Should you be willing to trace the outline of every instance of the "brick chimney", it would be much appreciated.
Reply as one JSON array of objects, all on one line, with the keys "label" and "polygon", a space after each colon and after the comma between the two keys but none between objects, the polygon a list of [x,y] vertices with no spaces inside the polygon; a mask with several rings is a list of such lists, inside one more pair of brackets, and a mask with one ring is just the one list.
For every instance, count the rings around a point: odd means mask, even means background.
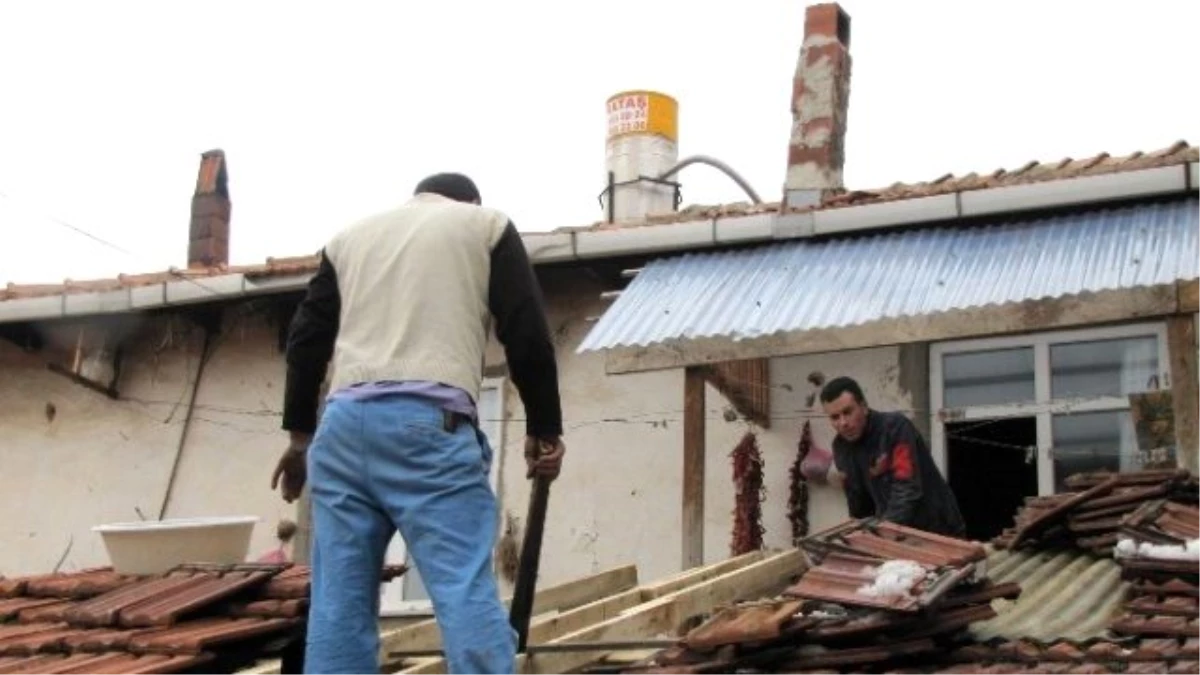
[{"label": "brick chimney", "polygon": [[220,148],[203,153],[192,203],[189,233],[188,268],[199,268],[229,265],[229,251],[231,203],[229,196],[227,170],[224,152]]},{"label": "brick chimney", "polygon": [[843,188],[844,143],[846,130],[851,64],[849,52],[850,34],[850,18],[836,2],[809,6],[806,11],[805,32],[793,84],[792,106],[793,122],[788,155],[788,165],[784,198],[787,206],[800,207],[819,203],[823,196]]}]

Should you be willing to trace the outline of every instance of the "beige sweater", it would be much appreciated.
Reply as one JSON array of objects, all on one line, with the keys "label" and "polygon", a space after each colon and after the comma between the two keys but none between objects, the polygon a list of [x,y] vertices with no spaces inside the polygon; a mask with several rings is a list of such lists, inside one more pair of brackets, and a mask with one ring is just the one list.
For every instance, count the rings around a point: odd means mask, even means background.
[{"label": "beige sweater", "polygon": [[324,251],[336,271],[341,299],[339,328],[333,355],[330,391],[361,382],[423,380],[455,386],[477,400],[489,327],[488,289],[491,253],[509,221],[507,216],[494,209],[461,203],[433,194],[418,194],[401,207],[364,219],[336,235]]}]

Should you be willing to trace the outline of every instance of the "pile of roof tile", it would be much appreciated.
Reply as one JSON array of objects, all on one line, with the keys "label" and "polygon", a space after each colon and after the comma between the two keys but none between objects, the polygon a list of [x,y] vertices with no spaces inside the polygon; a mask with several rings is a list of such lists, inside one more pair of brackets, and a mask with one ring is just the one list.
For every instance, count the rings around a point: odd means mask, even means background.
[{"label": "pile of roof tile", "polygon": [[1166,640],[1193,638],[1191,652],[1195,651],[1195,637],[1200,634],[1200,529],[1200,511],[1196,506],[1182,505],[1162,498],[1145,503],[1122,520],[1116,558],[1122,569],[1123,577],[1132,581],[1129,599],[1125,606],[1125,612],[1116,618],[1111,627],[1115,633],[1136,638]]},{"label": "pile of roof tile", "polygon": [[[248,564],[227,566],[185,565],[159,576],[125,576],[109,568],[0,580],[0,673],[164,673],[187,672],[198,668],[203,672],[233,672],[262,658],[276,656],[303,632],[311,578],[307,566]],[[387,579],[403,574],[403,567],[384,570]]]},{"label": "pile of roof tile", "polygon": [[1028,498],[1015,518],[1014,526],[992,541],[997,548],[1050,547],[1072,547],[1091,551],[1102,556],[1111,555],[1120,538],[1124,520],[1150,503],[1165,503],[1194,506],[1197,502],[1197,480],[1185,470],[1160,470],[1117,474],[1105,472],[1079,474],[1067,480],[1067,487],[1074,491],[1049,496]]},{"label": "pile of roof tile", "polygon": [[1021,591],[1016,584],[995,585],[986,579],[983,546],[886,523],[855,520],[802,541],[812,563],[796,584],[784,591],[783,597],[724,608],[686,636],[679,645],[622,670],[626,672],[863,672],[868,665],[873,670],[910,667],[927,662],[959,642],[967,625],[996,616],[989,602],[998,597],[1014,598]]},{"label": "pile of roof tile", "polygon": [[932,672],[941,673],[1197,673],[1200,639],[1193,637],[1186,639],[1152,639],[1135,643],[1101,639],[1078,643],[1063,641],[1044,643],[1032,640],[1009,641],[986,645],[970,645],[953,650],[941,660],[955,665],[940,667]]},{"label": "pile of roof tile", "polygon": [[1197,620],[1200,591],[1197,575],[1200,565],[1195,557],[1188,558],[1187,543],[1200,538],[1200,513],[1197,509],[1197,481],[1188,472],[1171,470],[1114,474],[1105,472],[1077,475],[1066,481],[1073,492],[1030,500],[1017,516],[1016,526],[993,543],[1000,547],[1058,550],[1075,547],[1101,555],[1114,555],[1129,589],[1105,636],[1081,642],[1061,640],[1050,643],[1027,639],[1014,641],[996,640],[955,650],[946,658],[959,664],[938,672],[952,673],[1195,673],[1200,671],[1200,626]]}]

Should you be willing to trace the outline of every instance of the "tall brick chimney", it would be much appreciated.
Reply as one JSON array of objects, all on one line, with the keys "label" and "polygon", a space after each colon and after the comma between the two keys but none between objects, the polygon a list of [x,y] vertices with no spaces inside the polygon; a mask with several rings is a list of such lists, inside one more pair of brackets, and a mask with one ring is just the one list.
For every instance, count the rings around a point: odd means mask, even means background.
[{"label": "tall brick chimney", "polygon": [[784,197],[786,205],[794,207],[818,204],[824,195],[843,188],[844,144],[847,118],[851,64],[849,52],[850,34],[850,18],[836,2],[809,6],[806,11],[805,32],[793,84],[792,106],[793,122],[788,155],[788,166]]},{"label": "tall brick chimney", "polygon": [[189,233],[188,268],[198,268],[229,265],[229,252],[231,202],[229,197],[227,169],[224,152],[220,148],[203,153],[192,203]]}]

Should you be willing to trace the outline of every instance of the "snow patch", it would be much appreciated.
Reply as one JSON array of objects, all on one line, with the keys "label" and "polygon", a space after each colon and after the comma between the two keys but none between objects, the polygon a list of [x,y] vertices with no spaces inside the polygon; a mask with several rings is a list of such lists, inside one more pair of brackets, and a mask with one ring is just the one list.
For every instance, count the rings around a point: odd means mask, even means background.
[{"label": "snow patch", "polygon": [[1114,554],[1116,558],[1146,558],[1164,560],[1200,561],[1200,540],[1189,540],[1184,544],[1166,544],[1138,543],[1128,538],[1121,538],[1115,547]]},{"label": "snow patch", "polygon": [[884,598],[908,596],[915,584],[925,578],[927,574],[926,568],[919,563],[909,560],[890,560],[875,568],[867,568],[872,574],[872,582],[856,589],[856,593],[873,598]]}]

